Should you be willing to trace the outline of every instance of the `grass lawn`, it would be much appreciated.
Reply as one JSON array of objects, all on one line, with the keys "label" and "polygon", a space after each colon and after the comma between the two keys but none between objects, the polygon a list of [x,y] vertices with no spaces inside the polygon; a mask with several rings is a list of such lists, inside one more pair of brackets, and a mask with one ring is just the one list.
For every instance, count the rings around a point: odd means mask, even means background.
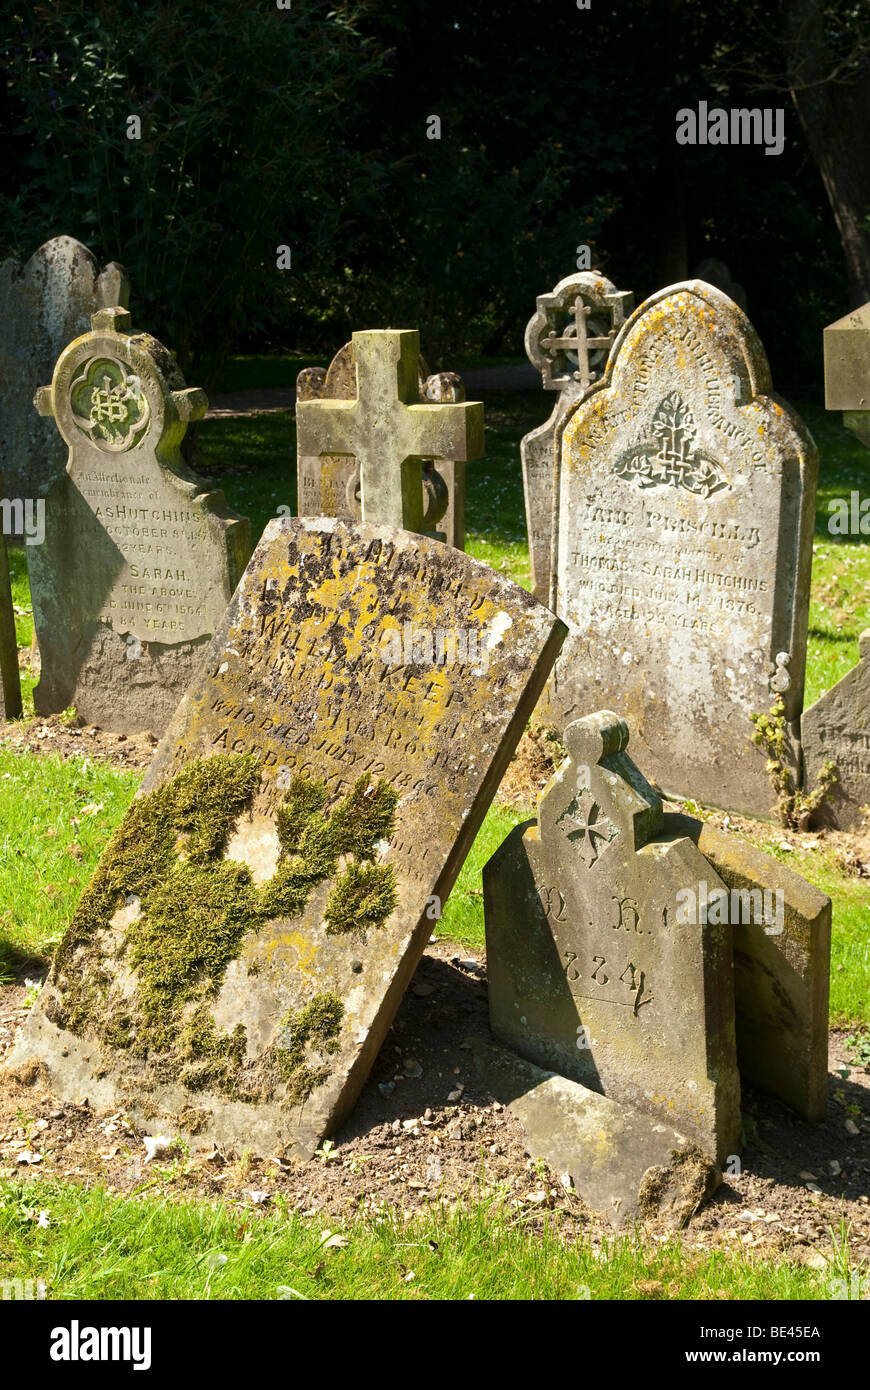
[{"label": "grass lawn", "polygon": [[[718,1251],[689,1252],[675,1239],[657,1244],[634,1233],[617,1237],[596,1250],[582,1235],[569,1245],[535,1218],[519,1216],[495,1194],[484,1192],[451,1209],[434,1204],[428,1216],[405,1223],[389,1210],[329,1229],[347,1242],[324,1250],[325,1217],[305,1218],[284,1209],[262,1217],[252,1209],[134,1196],[127,1199],[38,1179],[0,1185],[0,1266],[4,1277],[44,1281],[46,1298],[104,1300],[424,1300],[747,1299],[822,1300],[830,1297],[829,1280],[850,1277],[850,1256],[839,1232],[831,1231],[831,1266],[822,1273],[789,1263],[764,1263]],[[49,1225],[40,1227],[33,1217],[45,1211]],[[533,1239],[525,1227],[533,1219],[537,1227]]]}]

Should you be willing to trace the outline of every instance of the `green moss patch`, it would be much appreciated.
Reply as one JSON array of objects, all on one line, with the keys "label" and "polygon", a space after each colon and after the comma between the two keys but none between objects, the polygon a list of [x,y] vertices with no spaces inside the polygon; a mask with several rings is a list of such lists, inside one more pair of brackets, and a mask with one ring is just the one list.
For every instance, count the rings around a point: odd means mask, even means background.
[{"label": "green moss patch", "polygon": [[[259,1100],[271,1095],[279,1077],[292,1104],[301,1104],[329,1073],[324,1056],[337,1050],[343,1007],[336,994],[319,994],[302,1010],[290,1013],[282,1022],[284,1046],[269,1049],[259,1062],[247,1057],[247,1036],[241,1023],[228,1035],[217,1028],[209,1008],[246,939],[270,919],[298,917],[318,884],[335,879],[325,912],[328,934],[366,933],[384,925],[397,904],[394,868],[373,863],[378,843],[392,834],[398,793],[383,782],[373,786],[365,776],[329,811],[327,787],[320,781],[296,778],[275,815],[281,855],[272,880],[258,888],[246,865],[223,858],[234,824],[252,800],[261,780],[258,764],[250,755],[220,755],[188,764],[176,777],[134,802],[100,862],[57,953],[52,976],[60,997],[51,1014],[54,1022],[79,1034],[94,1034],[112,1050],[126,1050],[146,1062],[156,1082],[179,1081],[191,1090],[216,1089],[239,1099]],[[315,1066],[309,1059],[311,1049],[321,1057]]]}]

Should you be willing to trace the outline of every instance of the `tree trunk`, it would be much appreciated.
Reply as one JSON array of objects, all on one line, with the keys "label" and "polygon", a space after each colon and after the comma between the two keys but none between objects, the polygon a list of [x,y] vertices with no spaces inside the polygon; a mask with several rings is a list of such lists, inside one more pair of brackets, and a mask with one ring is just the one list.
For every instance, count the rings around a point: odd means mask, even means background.
[{"label": "tree trunk", "polygon": [[870,236],[867,224],[870,211],[870,55],[864,55],[859,71],[847,81],[831,80],[835,63],[826,42],[823,0],[780,0],[785,30],[789,89],[812,154],[820,172],[841,238],[846,265],[852,308],[870,300]]}]

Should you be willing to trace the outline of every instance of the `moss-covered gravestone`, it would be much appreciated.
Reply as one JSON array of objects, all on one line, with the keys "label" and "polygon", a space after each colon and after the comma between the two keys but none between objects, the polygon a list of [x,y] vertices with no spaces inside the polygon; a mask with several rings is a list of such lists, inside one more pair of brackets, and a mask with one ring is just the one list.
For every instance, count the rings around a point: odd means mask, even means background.
[{"label": "moss-covered gravestone", "polygon": [[100,271],[91,251],[72,237],[58,236],[41,245],[23,266],[12,257],[0,262],[0,472],[5,476],[8,495],[25,500],[43,497],[51,480],[63,472],[66,453],[64,443],[49,420],[39,418],[32,409],[34,391],[50,376],[60,353],[75,338],[88,330],[92,314],[102,308],[128,304],[129,287],[123,268],[114,261]]},{"label": "moss-covered gravestone", "polygon": [[464,549],[464,462],[483,454],[483,404],[465,401],[462,382],[453,372],[429,376],[420,355],[419,334],[415,329],[356,332],[325,373],[313,368],[300,374],[297,389],[298,492],[300,515],[333,515],[394,525],[420,533],[434,535]]},{"label": "moss-covered gravestone", "polygon": [[551,293],[538,296],[536,312],[525,329],[525,349],[531,363],[541,372],[543,389],[559,392],[549,419],[521,440],[521,452],[527,525],[534,595],[547,603],[550,591],[550,556],[557,449],[560,431],[572,407],[586,395],[602,374],[610,349],[625,318],[633,306],[633,294],[617,290],[610,280],[594,272],[581,272],[561,280]]},{"label": "moss-covered gravestone", "polygon": [[543,713],[560,727],[596,708],[614,708],[629,722],[640,765],[661,790],[745,813],[769,817],[772,797],[765,753],[752,743],[752,714],[768,711],[779,694],[785,707],[786,761],[799,768],[798,725],[803,699],[812,543],[818,460],[814,444],[798,417],[772,393],[769,368],[760,342],[744,313],[720,291],[695,280],[663,289],[642,304],[623,327],[610,353],[603,377],[575,407],[562,432],[555,500],[550,606],[569,622],[570,633],[555,669]]},{"label": "moss-covered gravestone", "polygon": [[204,1140],[248,1145],[261,1154],[282,1146],[307,1154],[351,1109],[555,658],[565,627],[525,592],[464,553],[401,530],[324,518],[272,521],[153,762],[145,783],[86,890],[11,1063],[43,1057],[55,1092],[133,1111],[158,1127],[184,1126]]},{"label": "moss-covered gravestone", "polygon": [[833,763],[837,779],[818,813],[826,822],[845,830],[857,830],[870,820],[870,629],[861,634],[859,641],[859,662],[803,714],[801,726],[808,786],[816,786],[827,763]]},{"label": "moss-covered gravestone", "polygon": [[173,356],[150,335],[126,333],[131,318],[125,309],[112,308],[94,314],[91,331],[73,341],[58,359],[51,386],[40,389],[35,402],[40,413],[52,415],[69,451],[66,473],[53,484],[46,499],[46,539],[29,554],[35,623],[42,664],[34,699],[38,714],[51,714],[74,704],[82,718],[116,732],[150,731],[162,734],[215,631],[250,554],[249,523],[227,511],[222,492],[211,493],[183,461],[179,449],[189,421],[202,417],[208,404],[202,390],[186,388]]}]

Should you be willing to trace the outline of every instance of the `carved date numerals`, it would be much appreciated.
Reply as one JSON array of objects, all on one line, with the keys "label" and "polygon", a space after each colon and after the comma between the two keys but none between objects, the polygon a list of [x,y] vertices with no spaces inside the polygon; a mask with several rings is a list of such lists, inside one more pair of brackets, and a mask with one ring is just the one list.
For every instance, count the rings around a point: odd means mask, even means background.
[{"label": "carved date numerals", "polygon": [[640,1008],[652,1001],[654,997],[649,990],[645,972],[630,960],[617,977],[613,972],[618,968],[601,955],[593,955],[590,960],[595,969],[585,972],[577,953],[567,950],[563,953],[566,961],[565,974],[567,981],[572,984],[589,980],[599,987],[612,985],[629,993],[630,999],[609,997],[598,994],[586,995],[580,990],[581,997],[597,998],[601,1001],[631,1008],[634,1016],[638,1016]]}]

